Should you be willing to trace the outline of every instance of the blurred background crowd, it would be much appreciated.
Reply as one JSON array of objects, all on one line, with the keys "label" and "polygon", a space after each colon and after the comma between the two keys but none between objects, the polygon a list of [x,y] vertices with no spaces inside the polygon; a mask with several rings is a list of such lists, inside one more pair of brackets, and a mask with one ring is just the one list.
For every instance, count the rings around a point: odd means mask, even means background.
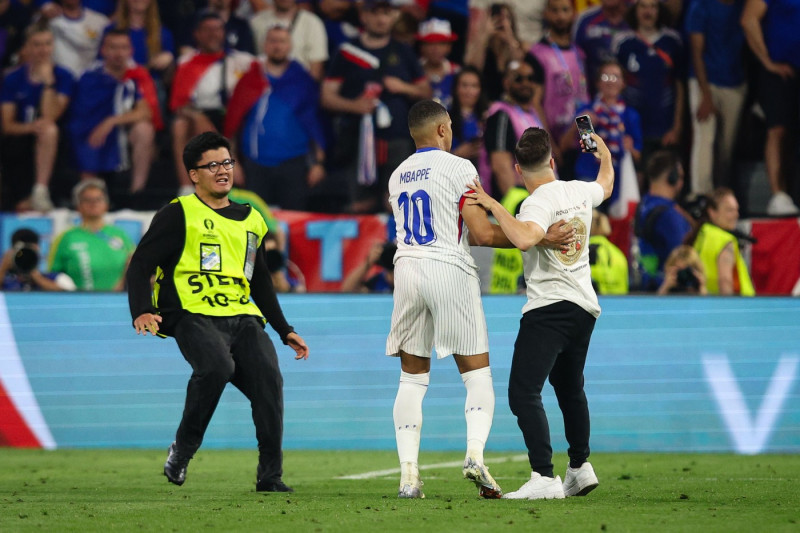
[{"label": "blurred background crowd", "polygon": [[[797,136],[800,113],[800,1],[785,0],[307,0],[0,0],[0,207],[4,212],[49,211],[60,206],[78,210],[80,224],[53,241],[48,277],[14,279],[3,287],[96,290],[122,289],[122,273],[134,243],[102,221],[106,211],[124,209],[151,211],[194,189],[180,159],[184,145],[193,135],[216,129],[234,142],[236,196],[259,207],[269,220],[271,208],[320,213],[385,214],[388,176],[413,150],[406,123],[407,111],[416,100],[434,97],[451,111],[454,154],[473,160],[484,186],[513,213],[526,195],[513,169],[513,149],[524,128],[537,125],[550,131],[559,179],[593,180],[598,166],[591,155],[580,153],[574,117],[586,113],[612,151],[617,174],[614,195],[599,209],[589,242],[597,290],[607,294],[638,292],[754,295],[743,250],[753,239],[739,228],[739,217],[797,217],[800,213]],[[391,290],[391,220],[386,245],[375,245],[342,285],[345,290]],[[517,292],[522,262],[513,252],[495,253],[488,262],[487,293]],[[302,275],[293,275],[291,261],[275,252],[276,283],[288,290],[302,290]],[[17,269],[12,255],[35,244],[34,235],[17,235],[0,268],[3,276]],[[278,233],[269,246],[281,251],[286,239]]]}]

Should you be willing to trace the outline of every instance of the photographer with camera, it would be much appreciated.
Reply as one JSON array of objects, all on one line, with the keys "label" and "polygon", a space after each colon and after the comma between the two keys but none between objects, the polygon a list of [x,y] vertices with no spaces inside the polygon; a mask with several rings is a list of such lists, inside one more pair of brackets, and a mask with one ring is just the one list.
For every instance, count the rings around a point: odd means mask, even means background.
[{"label": "photographer with camera", "polygon": [[[394,288],[394,265],[393,261],[397,246],[392,242],[375,242],[370,250],[364,262],[349,273],[341,284],[341,292],[372,293],[392,293]],[[372,271],[375,267],[380,267],[377,272]]]},{"label": "photographer with camera", "polygon": [[39,235],[33,230],[26,228],[20,228],[13,233],[11,239],[11,248],[4,254],[0,263],[0,276],[3,291],[56,291],[75,290],[74,284],[66,275],[54,273],[46,274],[39,271],[38,266],[40,258]]},{"label": "photographer with camera", "polygon": [[657,292],[658,295],[676,294],[707,295],[706,278],[703,264],[696,250],[688,245],[680,245],[671,252],[664,266],[664,279]]}]

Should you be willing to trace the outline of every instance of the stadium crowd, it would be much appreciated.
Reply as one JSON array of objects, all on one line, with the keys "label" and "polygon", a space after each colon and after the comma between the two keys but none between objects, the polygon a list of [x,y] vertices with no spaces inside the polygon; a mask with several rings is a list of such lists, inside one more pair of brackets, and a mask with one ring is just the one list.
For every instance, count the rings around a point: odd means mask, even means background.
[{"label": "stadium crowd", "polygon": [[[0,0],[0,178],[2,211],[48,211],[56,207],[72,207],[72,189],[81,181],[103,179],[111,209],[153,210],[193,189],[180,158],[186,141],[203,131],[217,131],[234,140],[235,182],[240,189],[258,194],[269,206],[302,211],[361,214],[386,213],[388,175],[415,149],[408,134],[407,113],[415,101],[433,97],[449,108],[453,124],[453,152],[474,162],[485,188],[512,213],[522,200],[513,168],[513,149],[523,130],[534,125],[550,131],[559,179],[593,180],[598,166],[591,154],[581,154],[575,116],[586,113],[610,149],[618,178],[611,198],[600,207],[613,225],[634,226],[637,239],[619,241],[606,228],[594,238],[604,251],[595,257],[620,257],[607,247],[618,245],[631,260],[633,288],[675,292],[674,260],[664,280],[670,253],[682,243],[694,244],[706,271],[689,277],[690,290],[747,293],[749,279],[718,280],[709,242],[730,250],[724,270],[743,274],[738,243],[708,229],[708,225],[731,231],[730,220],[716,222],[720,205],[752,215],[745,161],[763,161],[771,194],[764,215],[785,216],[800,214],[800,181],[794,168],[800,103],[800,55],[793,53],[800,38],[800,7],[788,0],[513,0],[233,0]],[[519,276],[496,263],[491,285],[514,290]],[[516,259],[497,255],[506,266]],[[601,271],[597,278],[622,275]],[[628,286],[608,278],[609,286]]]}]

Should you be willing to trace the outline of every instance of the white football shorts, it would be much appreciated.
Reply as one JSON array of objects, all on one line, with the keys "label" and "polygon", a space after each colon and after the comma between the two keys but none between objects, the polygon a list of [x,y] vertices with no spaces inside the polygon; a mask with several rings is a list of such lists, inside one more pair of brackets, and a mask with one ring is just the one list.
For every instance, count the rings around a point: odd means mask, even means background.
[{"label": "white football shorts", "polygon": [[481,298],[479,280],[476,273],[472,275],[457,265],[427,258],[402,257],[398,259],[395,268],[394,306],[391,322],[391,327],[386,346],[386,355],[397,356],[399,351],[422,357],[430,357],[435,346],[438,359],[453,354],[469,356],[488,352],[488,333]]}]

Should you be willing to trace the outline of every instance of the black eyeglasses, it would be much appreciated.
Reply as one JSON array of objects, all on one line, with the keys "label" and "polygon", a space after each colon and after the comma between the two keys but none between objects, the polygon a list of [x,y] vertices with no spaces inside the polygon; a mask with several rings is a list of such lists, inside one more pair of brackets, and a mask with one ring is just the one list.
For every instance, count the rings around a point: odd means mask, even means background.
[{"label": "black eyeglasses", "polygon": [[226,159],[220,162],[216,161],[212,161],[207,164],[195,166],[194,169],[206,169],[210,172],[214,174],[218,173],[220,166],[227,170],[232,170],[235,164],[235,159]]},{"label": "black eyeglasses", "polygon": [[530,75],[525,76],[518,74],[512,78],[513,82],[518,83],[522,83],[523,81],[534,82],[535,82],[535,78],[533,74],[528,74]]}]

